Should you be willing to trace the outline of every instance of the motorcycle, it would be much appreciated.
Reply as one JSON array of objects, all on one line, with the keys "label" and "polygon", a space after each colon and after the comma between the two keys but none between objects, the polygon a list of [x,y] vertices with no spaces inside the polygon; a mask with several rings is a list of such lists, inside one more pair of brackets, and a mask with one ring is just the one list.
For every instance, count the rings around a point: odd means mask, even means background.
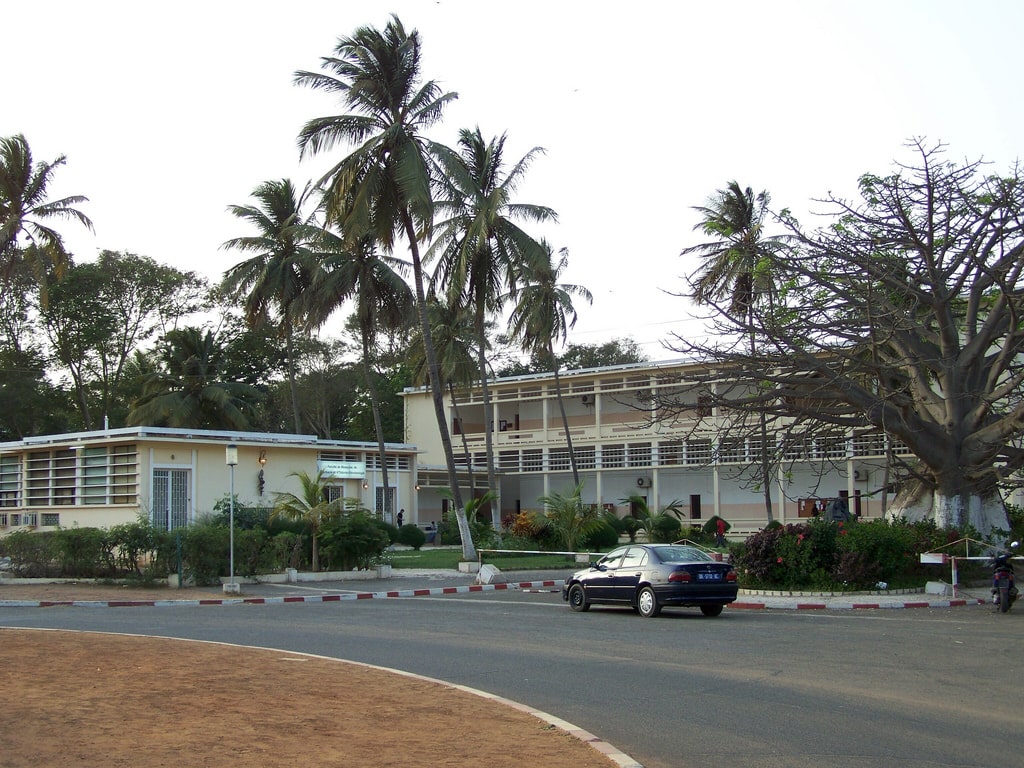
[{"label": "motorcycle", "polygon": [[1010,546],[1010,551],[1004,551],[992,557],[993,576],[993,584],[992,589],[993,603],[1000,612],[1005,613],[1009,611],[1013,603],[1019,597],[1019,592],[1015,585],[1015,576],[1013,567],[1009,560],[1013,557],[1013,549],[1019,546],[1019,542],[1014,541]]}]

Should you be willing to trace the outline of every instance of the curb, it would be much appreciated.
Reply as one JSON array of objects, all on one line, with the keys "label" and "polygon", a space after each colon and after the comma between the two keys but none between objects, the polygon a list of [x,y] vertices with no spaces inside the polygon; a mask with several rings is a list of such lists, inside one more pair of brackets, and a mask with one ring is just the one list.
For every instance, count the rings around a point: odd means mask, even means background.
[{"label": "curb", "polygon": [[191,599],[177,600],[117,600],[105,601],[71,600],[66,601],[0,600],[0,607],[90,607],[94,608],[135,607],[177,607],[311,603],[336,602],[355,600],[434,596],[515,589],[527,590],[548,587],[560,586],[561,582],[553,580],[509,583],[369,592],[271,597]]},{"label": "curb", "polygon": [[735,602],[727,606],[728,608],[743,610],[781,609],[786,610],[848,610],[873,609],[947,608],[986,604],[986,601],[979,599],[950,599],[933,601],[875,602],[871,603],[865,602],[839,601],[813,603],[815,602]]}]

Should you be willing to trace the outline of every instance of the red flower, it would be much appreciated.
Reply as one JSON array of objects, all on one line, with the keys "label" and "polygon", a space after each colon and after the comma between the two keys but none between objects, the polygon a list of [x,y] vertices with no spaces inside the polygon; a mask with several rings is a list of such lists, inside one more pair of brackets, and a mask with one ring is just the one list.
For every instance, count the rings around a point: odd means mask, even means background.
[{"label": "red flower", "polygon": [[783,562],[783,558],[782,557],[778,557],[776,562],[781,564]]}]

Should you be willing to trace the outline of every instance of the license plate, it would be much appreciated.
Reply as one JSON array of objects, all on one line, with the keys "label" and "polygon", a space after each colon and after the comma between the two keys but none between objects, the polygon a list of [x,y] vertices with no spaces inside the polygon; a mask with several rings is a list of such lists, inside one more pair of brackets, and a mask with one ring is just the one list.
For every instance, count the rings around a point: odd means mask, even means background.
[{"label": "license plate", "polygon": [[709,572],[698,573],[698,581],[715,581],[719,580],[719,576],[717,573]]}]

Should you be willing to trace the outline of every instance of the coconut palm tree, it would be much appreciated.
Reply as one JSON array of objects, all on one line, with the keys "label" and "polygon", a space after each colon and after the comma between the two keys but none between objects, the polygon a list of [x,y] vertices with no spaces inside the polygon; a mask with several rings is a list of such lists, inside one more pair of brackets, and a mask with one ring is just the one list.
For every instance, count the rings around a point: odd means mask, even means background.
[{"label": "coconut palm tree", "polygon": [[251,253],[251,257],[230,268],[224,275],[222,286],[234,299],[244,299],[245,316],[248,326],[254,327],[268,321],[272,313],[276,315],[279,336],[285,339],[289,385],[295,432],[300,433],[302,429],[295,376],[294,332],[300,320],[296,312],[297,300],[308,286],[316,263],[314,246],[320,241],[320,230],[312,216],[303,216],[302,209],[311,194],[309,184],[299,195],[289,179],[262,182],[252,193],[259,205],[232,205],[227,209],[235,216],[251,224],[258,234],[228,240],[221,247]]},{"label": "coconut palm tree", "polygon": [[373,362],[374,340],[379,329],[396,329],[410,325],[414,316],[414,301],[412,292],[403,277],[408,265],[394,256],[378,253],[375,242],[368,236],[348,247],[342,237],[328,231],[323,234],[321,244],[325,250],[324,256],[302,301],[303,311],[311,325],[322,326],[334,312],[350,299],[354,301],[354,314],[360,337],[362,366],[373,415],[383,487],[383,512],[390,512],[389,479],[379,397],[374,382]]},{"label": "coconut palm tree", "polygon": [[416,29],[408,33],[395,15],[382,31],[368,26],[358,28],[352,36],[338,39],[333,56],[322,58],[323,73],[300,71],[295,73],[295,83],[341,96],[347,114],[326,116],[307,121],[297,139],[303,156],[329,150],[342,141],[356,147],[328,171],[321,181],[325,187],[328,216],[351,241],[370,235],[385,252],[393,252],[397,237],[404,237],[411,255],[417,310],[427,356],[433,405],[445,458],[465,559],[475,559],[476,555],[459,488],[427,310],[424,273],[419,245],[431,236],[434,214],[431,144],[423,133],[439,120],[445,106],[457,96],[453,93],[443,93],[434,80],[421,84],[422,45]]},{"label": "coconut palm tree", "polygon": [[48,188],[57,169],[66,163],[66,157],[61,155],[51,162],[41,161],[34,165],[31,150],[24,136],[20,135],[0,138],[0,285],[4,286],[21,260],[27,262],[35,276],[42,298],[45,303],[46,275],[52,267],[59,277],[68,264],[70,259],[60,234],[48,225],[49,220],[62,219],[76,220],[92,231],[93,227],[91,220],[74,206],[89,200],[82,196],[71,196],[55,200],[47,200]]},{"label": "coconut palm tree", "polygon": [[271,519],[284,519],[303,523],[310,529],[312,540],[312,568],[314,572],[319,571],[318,544],[319,535],[324,525],[340,516],[342,512],[342,499],[329,501],[326,492],[327,485],[322,470],[313,476],[303,471],[291,473],[290,477],[295,477],[300,481],[301,493],[275,493]]},{"label": "coconut palm tree", "polygon": [[549,360],[553,372],[557,399],[562,420],[575,485],[581,485],[563,398],[558,370],[561,365],[554,352],[554,343],[564,344],[569,330],[576,324],[577,316],[571,297],[577,296],[591,303],[593,295],[583,286],[558,282],[568,264],[568,250],[562,247],[556,264],[552,247],[546,240],[541,240],[541,256],[531,260],[524,265],[516,304],[510,316],[509,326],[512,337],[519,340],[523,351]]},{"label": "coconut palm tree", "polygon": [[436,150],[437,158],[444,171],[442,199],[438,201],[438,212],[445,218],[436,226],[436,238],[427,256],[438,261],[435,277],[438,292],[447,292],[449,302],[461,302],[472,308],[484,415],[485,456],[489,490],[497,492],[493,455],[493,420],[488,383],[486,352],[486,330],[488,314],[499,313],[506,297],[515,293],[520,266],[540,250],[540,244],[521,229],[515,220],[547,221],[558,219],[553,210],[542,206],[513,202],[512,196],[532,162],[544,150],[536,146],[510,168],[504,166],[505,135],[485,141],[478,127],[475,131],[464,129],[459,133],[458,152],[440,146]]},{"label": "coconut palm tree", "polygon": [[[475,342],[471,324],[465,315],[465,308],[456,303],[450,303],[432,293],[428,298],[428,313],[440,373],[448,392],[456,422],[461,422],[456,391],[456,386],[472,384],[480,371],[473,350]],[[408,364],[413,382],[420,385],[429,385],[429,379],[422,334],[414,331],[408,347]],[[469,477],[470,498],[476,498],[475,476],[472,458],[465,431],[460,430],[463,453]]]},{"label": "coconut palm tree", "polygon": [[223,381],[220,373],[223,360],[223,349],[210,332],[195,328],[170,330],[165,337],[166,344],[161,354],[161,367],[144,375],[141,382],[141,394],[126,418],[129,425],[161,426],[186,428],[251,430],[255,421],[259,392],[253,387],[240,383]]},{"label": "coconut palm tree", "polygon": [[[759,302],[770,300],[774,292],[770,258],[782,245],[782,238],[764,236],[764,223],[770,201],[768,193],[763,191],[755,196],[750,186],[743,191],[736,181],[730,181],[725,190],[719,190],[706,206],[695,207],[703,219],[693,228],[714,239],[683,249],[681,255],[695,254],[704,261],[692,283],[694,301],[699,304],[716,304],[728,300],[728,313],[740,320],[748,330],[751,356],[755,353],[754,311]],[[767,518],[770,523],[774,519],[771,498],[771,465],[768,451],[766,417],[762,412],[760,419],[760,468]]]}]

